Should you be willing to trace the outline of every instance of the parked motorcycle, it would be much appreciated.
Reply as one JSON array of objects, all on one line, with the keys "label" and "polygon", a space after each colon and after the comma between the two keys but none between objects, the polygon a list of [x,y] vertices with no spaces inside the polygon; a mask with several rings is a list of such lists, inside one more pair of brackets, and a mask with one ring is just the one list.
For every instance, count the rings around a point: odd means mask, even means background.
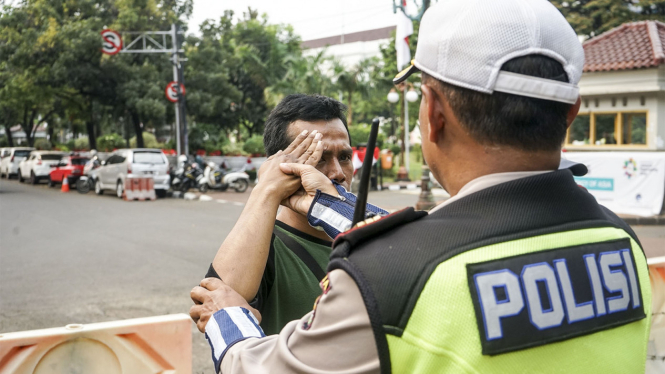
[{"label": "parked motorcycle", "polygon": [[192,188],[200,188],[200,184],[203,178],[203,171],[199,165],[200,164],[193,162],[195,163],[184,163],[183,166],[177,169],[173,178],[172,179],[171,186],[174,191],[186,192]]},{"label": "parked motorcycle", "polygon": [[96,151],[91,152],[92,157],[85,165],[83,171],[83,175],[77,180],[76,185],[76,189],[79,193],[83,194],[87,194],[90,190],[94,188],[94,179],[92,176],[93,171],[101,166],[101,163],[97,155]]},{"label": "parked motorcycle", "polygon": [[209,162],[206,167],[203,173],[203,177],[199,185],[199,191],[203,193],[207,192],[210,189],[225,191],[229,188],[233,188],[236,192],[241,193],[246,191],[249,185],[249,175],[244,172],[244,168],[239,170],[228,172],[217,166],[214,162]]}]

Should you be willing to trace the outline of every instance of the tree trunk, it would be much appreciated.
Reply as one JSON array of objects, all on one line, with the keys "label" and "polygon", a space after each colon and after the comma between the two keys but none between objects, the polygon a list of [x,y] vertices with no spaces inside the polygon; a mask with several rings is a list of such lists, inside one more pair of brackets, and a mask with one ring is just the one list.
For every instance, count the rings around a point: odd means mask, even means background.
[{"label": "tree trunk", "polygon": [[97,149],[95,132],[94,115],[93,103],[91,99],[89,103],[90,112],[90,116],[88,120],[87,122],[86,120],[86,126],[88,134],[89,146],[90,150],[95,149]]},{"label": "tree trunk", "polygon": [[8,142],[8,146],[10,147],[14,147],[13,137],[12,136],[11,129],[11,125],[5,124],[4,126],[6,135]]},{"label": "tree trunk", "polygon": [[136,143],[137,148],[145,148],[144,140],[142,134],[142,130],[140,122],[140,119],[137,113],[133,111],[131,111],[131,115],[137,140]]},{"label": "tree trunk", "polygon": [[348,103],[347,108],[348,106],[347,119],[347,126],[349,126],[349,128],[352,124],[353,118],[352,94],[354,93],[352,91],[348,91]]},{"label": "tree trunk", "polygon": [[29,117],[27,108],[24,112],[24,120],[23,129],[25,133],[27,142],[29,147],[33,147],[34,143],[33,129],[34,125],[34,120],[37,112],[34,108]]}]

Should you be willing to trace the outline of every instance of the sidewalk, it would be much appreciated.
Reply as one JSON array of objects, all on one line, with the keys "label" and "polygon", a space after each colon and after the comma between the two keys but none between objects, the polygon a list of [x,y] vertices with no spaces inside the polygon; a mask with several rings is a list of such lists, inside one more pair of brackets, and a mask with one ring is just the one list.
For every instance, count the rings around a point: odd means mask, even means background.
[{"label": "sidewalk", "polygon": [[624,221],[630,225],[665,225],[665,213],[658,216],[648,217],[644,217],[629,215],[625,215],[619,214],[618,216],[624,220]]}]

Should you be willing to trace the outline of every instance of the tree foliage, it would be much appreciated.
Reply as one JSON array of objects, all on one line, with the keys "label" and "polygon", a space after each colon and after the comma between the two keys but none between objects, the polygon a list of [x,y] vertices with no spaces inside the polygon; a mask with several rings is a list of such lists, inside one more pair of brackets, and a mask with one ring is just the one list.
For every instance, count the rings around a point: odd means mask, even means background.
[{"label": "tree foliage", "polygon": [[656,20],[665,21],[665,1],[659,0],[575,0],[571,1],[555,0],[550,0],[562,13],[577,33],[585,37],[593,37],[620,25],[624,23],[645,20]]}]

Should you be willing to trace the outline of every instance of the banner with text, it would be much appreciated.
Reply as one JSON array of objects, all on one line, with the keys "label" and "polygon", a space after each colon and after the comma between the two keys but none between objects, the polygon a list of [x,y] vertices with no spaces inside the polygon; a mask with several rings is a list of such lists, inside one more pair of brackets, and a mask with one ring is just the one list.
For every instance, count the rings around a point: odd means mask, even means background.
[{"label": "banner with text", "polygon": [[597,200],[601,204],[618,214],[626,214],[646,217],[660,214],[665,194],[665,152],[566,152],[562,156],[569,160],[585,164],[590,171],[586,176],[574,178],[578,184],[586,188]]}]

